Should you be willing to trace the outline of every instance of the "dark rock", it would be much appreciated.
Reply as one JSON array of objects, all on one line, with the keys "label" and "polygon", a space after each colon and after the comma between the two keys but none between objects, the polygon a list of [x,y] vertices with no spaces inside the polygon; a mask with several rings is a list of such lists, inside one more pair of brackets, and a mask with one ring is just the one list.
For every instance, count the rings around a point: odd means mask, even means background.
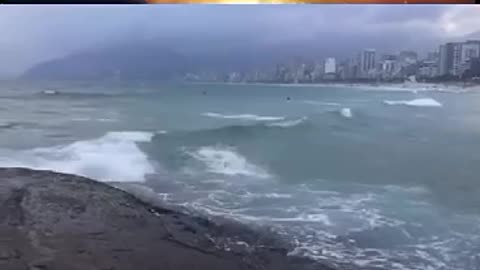
[{"label": "dark rock", "polygon": [[33,269],[38,270],[62,270],[107,269],[124,270],[131,269],[154,270],[214,270],[219,269],[238,270],[243,269],[282,270],[293,269],[297,270],[308,269],[322,270],[333,269],[304,258],[294,258],[286,255],[287,250],[284,245],[270,237],[233,223],[225,222],[220,224],[155,205],[150,205],[128,193],[108,185],[81,177],[45,171],[38,171],[16,168],[0,169],[0,269],[17,270]]}]

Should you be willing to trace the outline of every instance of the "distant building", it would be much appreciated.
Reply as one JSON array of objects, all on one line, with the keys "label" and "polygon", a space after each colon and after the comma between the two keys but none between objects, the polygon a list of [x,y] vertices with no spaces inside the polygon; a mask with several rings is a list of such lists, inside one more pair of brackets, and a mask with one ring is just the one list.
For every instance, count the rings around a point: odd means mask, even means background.
[{"label": "distant building", "polygon": [[384,54],[380,57],[380,61],[396,61],[398,60],[398,56],[394,54]]},{"label": "distant building", "polygon": [[453,66],[453,43],[445,43],[447,44],[440,45],[439,49],[438,68],[437,74],[440,76],[451,75],[451,70]]},{"label": "distant building", "polygon": [[306,81],[306,75],[307,65],[305,64],[300,64],[296,70],[295,75],[294,82],[297,83]]},{"label": "distant building", "polygon": [[402,66],[406,66],[417,63],[418,57],[418,56],[416,52],[414,51],[401,51],[399,55],[399,60],[402,65]]},{"label": "distant building", "polygon": [[339,74],[339,78],[343,80],[349,80],[354,79],[358,77],[358,62],[354,59],[350,58],[345,60],[340,63],[339,68],[337,72]]},{"label": "distant building", "polygon": [[365,78],[371,78],[375,76],[376,66],[376,53],[375,49],[366,49],[361,52],[359,56],[360,70],[360,77]]},{"label": "distant building", "polygon": [[380,78],[388,80],[399,77],[400,70],[400,66],[397,60],[381,60],[379,68],[379,72]]},{"label": "distant building", "polygon": [[458,76],[460,72],[461,54],[461,48],[462,44],[457,42],[451,42],[439,46],[439,50],[438,67],[437,75],[442,76],[449,75],[454,76]]},{"label": "distant building", "polygon": [[427,55],[427,56],[425,60],[428,61],[433,61],[438,62],[439,54],[440,53],[436,51],[434,52],[429,52]]},{"label": "distant building", "polygon": [[466,70],[470,69],[471,64],[471,60],[474,58],[480,57],[480,41],[469,40],[469,41],[462,43],[461,48],[461,52],[459,68],[459,75],[463,75],[463,74]]},{"label": "distant building", "polygon": [[461,76],[464,72],[470,68],[470,59],[480,56],[480,41],[471,40],[464,42],[453,42],[442,45],[440,47],[438,62],[438,75],[442,76],[443,75]]},{"label": "distant building", "polygon": [[325,61],[324,65],[324,69],[325,75],[324,73],[324,78],[329,79],[334,79],[337,71],[336,62],[335,58],[327,58]]},{"label": "distant building", "polygon": [[323,77],[324,73],[324,64],[320,63],[316,63],[314,67],[312,73],[312,81],[316,82],[320,81]]},{"label": "distant building", "polygon": [[470,68],[468,72],[469,73],[468,76],[472,78],[480,78],[480,57],[475,57],[477,58],[471,58],[470,61]]},{"label": "distant building", "polygon": [[452,46],[453,54],[452,63],[452,67],[450,71],[450,74],[455,76],[459,76],[461,75],[462,55],[462,43],[453,43],[453,48]]},{"label": "distant building", "polygon": [[436,61],[429,61],[425,60],[420,63],[419,64],[417,72],[417,76],[421,78],[432,78],[438,75],[438,62]]},{"label": "distant building", "polygon": [[242,78],[241,73],[237,72],[232,72],[228,74],[228,78],[227,81],[230,82],[238,82],[242,81]]}]

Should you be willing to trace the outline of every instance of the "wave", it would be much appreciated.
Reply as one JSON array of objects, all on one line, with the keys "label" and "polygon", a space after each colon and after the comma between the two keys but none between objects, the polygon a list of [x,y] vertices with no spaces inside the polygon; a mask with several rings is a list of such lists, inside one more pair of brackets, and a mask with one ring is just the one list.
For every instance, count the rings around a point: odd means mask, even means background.
[{"label": "wave", "polygon": [[270,122],[266,123],[262,122],[258,122],[250,124],[240,124],[228,125],[209,129],[191,130],[184,130],[168,132],[157,132],[153,140],[156,146],[160,145],[164,148],[170,148],[172,145],[166,142],[172,142],[178,146],[181,146],[180,143],[187,143],[182,146],[192,146],[213,145],[219,143],[223,145],[230,145],[245,139],[253,139],[278,133],[289,133],[298,131],[301,132],[304,128],[308,128],[309,118],[305,117],[300,118],[276,122]]},{"label": "wave", "polygon": [[125,93],[117,92],[113,93],[113,92],[109,93],[105,92],[76,92],[66,91],[48,90],[44,90],[37,93],[35,93],[34,96],[38,96],[39,95],[47,97],[48,96],[65,97],[86,98],[107,98],[120,96],[125,95]]},{"label": "wave", "polygon": [[228,119],[248,120],[261,121],[275,121],[284,120],[285,118],[286,117],[266,116],[261,116],[253,114],[238,114],[228,115],[217,113],[209,112],[201,114],[204,116],[215,118]]},{"label": "wave", "polygon": [[342,108],[340,111],[340,113],[343,117],[348,118],[352,118],[353,116],[352,112],[350,108]]},{"label": "wave", "polygon": [[76,118],[72,118],[71,121],[80,122],[92,121],[103,122],[118,122],[118,120],[113,118],[98,118],[82,117],[78,117]]},{"label": "wave", "polygon": [[266,124],[266,126],[273,127],[280,127],[284,128],[293,127],[301,124],[305,122],[308,118],[306,117],[302,117],[302,118],[290,120],[283,121],[281,122],[277,122]]},{"label": "wave", "polygon": [[235,151],[235,149],[231,147],[217,146],[204,146],[192,152],[188,152],[189,155],[203,163],[209,172],[219,174],[233,176],[237,175],[244,176],[251,176],[259,178],[268,178],[269,174],[263,169],[251,163],[243,156]]},{"label": "wave", "polygon": [[405,100],[385,100],[384,103],[388,105],[404,105],[408,106],[425,107],[441,107],[442,105],[441,103],[431,98],[419,98],[421,99]]},{"label": "wave", "polygon": [[302,102],[306,104],[317,105],[334,106],[339,106],[342,104],[333,102],[327,102],[311,100],[306,100]]},{"label": "wave", "polygon": [[147,155],[141,151],[136,142],[149,142],[152,138],[154,134],[146,132],[127,131],[125,132],[110,132],[99,138],[91,140],[78,141],[67,145],[39,148],[22,151],[0,150],[0,166],[5,167],[26,167],[34,169],[52,170],[57,172],[70,173],[108,182],[133,182],[144,181],[146,175],[154,172],[154,168],[148,159]]}]

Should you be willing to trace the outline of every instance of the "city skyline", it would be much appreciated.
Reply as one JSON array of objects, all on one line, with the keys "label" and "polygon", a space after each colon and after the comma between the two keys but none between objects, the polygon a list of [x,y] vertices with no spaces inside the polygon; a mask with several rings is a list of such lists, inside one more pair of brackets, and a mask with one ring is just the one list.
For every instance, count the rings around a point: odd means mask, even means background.
[{"label": "city skyline", "polygon": [[229,74],[208,74],[204,76],[196,74],[188,74],[185,78],[189,80],[203,80],[237,82],[241,81],[262,82],[276,82],[293,83],[306,82],[360,80],[401,80],[413,76],[423,79],[456,80],[466,76],[470,78],[480,76],[480,40],[465,40],[467,41],[449,42],[440,45],[422,56],[414,50],[400,50],[396,53],[377,53],[376,48],[366,48],[353,53],[351,57],[345,58],[328,57],[317,61],[312,60],[303,62],[278,63],[274,70],[267,71],[227,72]]}]

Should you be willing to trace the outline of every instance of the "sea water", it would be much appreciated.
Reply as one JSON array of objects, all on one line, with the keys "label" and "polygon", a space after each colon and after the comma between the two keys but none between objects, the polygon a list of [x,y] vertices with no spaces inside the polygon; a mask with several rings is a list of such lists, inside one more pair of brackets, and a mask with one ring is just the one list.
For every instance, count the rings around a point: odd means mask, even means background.
[{"label": "sea water", "polygon": [[[294,246],[288,253],[292,256],[305,256],[339,265],[351,265],[358,269],[480,269],[480,92],[406,91],[320,86],[290,86],[199,84],[85,83],[62,82],[37,84],[21,82],[0,84],[0,166],[11,167],[18,166],[78,174],[101,181],[131,183],[143,186],[167,204],[183,206],[201,215],[232,219],[254,227],[267,227]],[[57,95],[43,95],[42,91],[49,88],[59,89]]]}]

